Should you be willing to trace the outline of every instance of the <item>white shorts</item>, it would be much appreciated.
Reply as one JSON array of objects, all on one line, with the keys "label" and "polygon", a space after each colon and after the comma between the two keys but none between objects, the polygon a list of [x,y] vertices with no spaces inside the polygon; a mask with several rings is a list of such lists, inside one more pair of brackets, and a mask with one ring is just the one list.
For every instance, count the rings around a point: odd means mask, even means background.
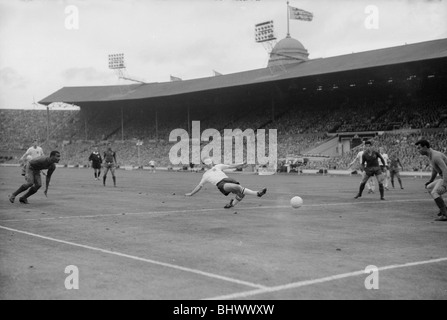
[{"label": "white shorts", "polygon": [[442,195],[447,192],[447,185],[445,184],[443,179],[438,179],[427,186],[427,190],[428,188],[432,194],[433,192],[441,196]]}]

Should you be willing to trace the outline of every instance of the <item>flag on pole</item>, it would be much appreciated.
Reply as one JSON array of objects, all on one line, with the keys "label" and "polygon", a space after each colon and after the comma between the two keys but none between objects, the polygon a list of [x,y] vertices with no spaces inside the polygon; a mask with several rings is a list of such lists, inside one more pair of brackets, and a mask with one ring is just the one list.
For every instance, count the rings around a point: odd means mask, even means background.
[{"label": "flag on pole", "polygon": [[182,79],[178,77],[173,77],[175,76],[170,75],[170,81],[182,81]]},{"label": "flag on pole", "polygon": [[213,71],[214,76],[221,76],[222,74],[214,70]]},{"label": "flag on pole", "polygon": [[312,21],[313,17],[313,14],[304,10],[289,6],[289,18],[292,19],[308,21]]}]

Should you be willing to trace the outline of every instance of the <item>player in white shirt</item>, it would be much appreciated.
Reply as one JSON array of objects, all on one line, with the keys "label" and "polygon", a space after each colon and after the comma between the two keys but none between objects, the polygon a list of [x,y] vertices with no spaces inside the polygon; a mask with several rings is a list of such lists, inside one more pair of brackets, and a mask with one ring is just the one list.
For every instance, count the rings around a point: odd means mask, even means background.
[{"label": "player in white shirt", "polygon": [[267,191],[266,187],[259,191],[254,191],[247,188],[242,187],[237,181],[228,177],[222,170],[241,168],[247,165],[246,164],[232,165],[219,164],[215,165],[211,159],[207,158],[203,162],[208,170],[204,173],[200,183],[196,186],[192,192],[185,194],[185,196],[192,196],[201,190],[205,183],[210,183],[217,186],[220,192],[227,196],[231,193],[235,194],[237,196],[229,201],[231,202],[224,207],[224,208],[228,209],[233,207],[243,199],[247,195],[252,195],[262,197]]},{"label": "player in white shirt", "polygon": [[156,172],[155,167],[155,162],[154,160],[150,160],[149,162],[149,166],[150,166],[151,173],[155,173]]},{"label": "player in white shirt", "polygon": [[384,182],[384,188],[385,190],[389,190],[388,185],[389,179],[390,181],[389,163],[389,159],[388,155],[384,152],[384,148],[380,146],[379,151],[379,152],[384,160],[385,160],[385,167],[381,166],[381,168],[383,172],[385,177]]},{"label": "player in white shirt", "polygon": [[33,144],[25,153],[19,160],[20,163],[22,163],[22,176],[25,176],[26,168],[27,163],[31,160],[39,157],[44,156],[44,154],[43,149],[39,146],[38,145],[38,141],[36,138],[33,142]]},{"label": "player in white shirt", "polygon": [[[362,164],[362,158],[364,151],[365,146],[363,143],[362,150],[358,152],[357,156],[355,158],[349,165],[350,168],[358,159],[358,170],[360,170],[362,177],[362,182],[366,174],[362,167],[361,162]],[[374,193],[375,189],[375,184],[373,179],[369,179],[366,185],[368,189],[368,193]]]}]

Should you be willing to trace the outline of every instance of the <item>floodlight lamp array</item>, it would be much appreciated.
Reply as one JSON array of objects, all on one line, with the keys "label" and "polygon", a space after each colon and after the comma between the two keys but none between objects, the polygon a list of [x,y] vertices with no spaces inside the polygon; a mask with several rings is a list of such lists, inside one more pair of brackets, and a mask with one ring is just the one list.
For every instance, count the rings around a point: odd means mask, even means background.
[{"label": "floodlight lamp array", "polygon": [[274,34],[274,26],[273,21],[269,21],[255,25],[255,39],[257,43],[261,42],[272,41],[276,39],[275,35]]},{"label": "floodlight lamp array", "polygon": [[109,57],[109,68],[112,69],[124,69],[125,67],[124,58],[124,54],[110,54]]}]

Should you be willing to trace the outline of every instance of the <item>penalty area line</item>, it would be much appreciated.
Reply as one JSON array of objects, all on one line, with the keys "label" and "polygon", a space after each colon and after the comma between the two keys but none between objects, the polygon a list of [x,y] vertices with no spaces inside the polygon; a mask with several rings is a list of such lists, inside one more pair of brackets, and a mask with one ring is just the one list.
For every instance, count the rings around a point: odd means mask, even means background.
[{"label": "penalty area line", "polygon": [[139,257],[118,252],[80,244],[68,241],[57,239],[36,234],[3,226],[0,225],[0,229],[18,233],[45,240],[59,243],[80,248],[86,249],[111,255],[138,261],[182,271],[198,275],[216,279],[237,284],[246,286],[254,288],[263,289],[268,287],[261,285],[241,280],[219,275],[199,270],[172,264],[149,259]]},{"label": "penalty area line", "polygon": [[[251,297],[257,295],[287,290],[329,282],[347,278],[370,274],[371,273],[364,270],[358,271],[325,277],[317,279],[302,281],[278,286],[261,289],[252,290],[243,292],[209,298],[203,300],[224,300],[237,299]],[[437,259],[408,263],[391,265],[377,268],[378,272],[383,271],[397,269],[408,268],[422,265],[438,263],[447,262],[447,258],[441,258]]]}]

